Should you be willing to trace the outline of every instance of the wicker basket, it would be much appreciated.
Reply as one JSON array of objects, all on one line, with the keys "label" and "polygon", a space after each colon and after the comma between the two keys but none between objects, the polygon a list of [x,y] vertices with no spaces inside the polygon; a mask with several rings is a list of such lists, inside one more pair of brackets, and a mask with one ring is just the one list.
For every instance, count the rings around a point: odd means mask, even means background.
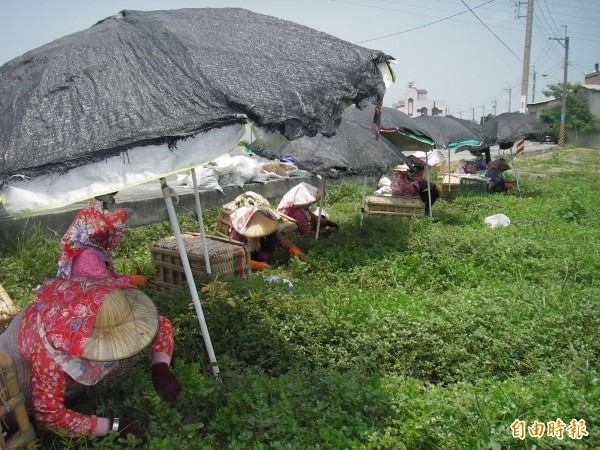
[{"label": "wicker basket", "polygon": [[[35,441],[35,431],[29,419],[26,409],[24,396],[19,387],[12,359],[8,354],[0,351],[0,448],[12,448],[10,449],[26,448]],[[5,422],[18,424],[18,430],[8,436],[8,440],[5,442],[4,432],[1,425]],[[4,417],[8,414],[15,416],[13,417]]]},{"label": "wicker basket", "polygon": [[[242,243],[216,236],[206,236],[207,247],[212,275],[227,275],[243,277],[249,276],[251,272],[250,259],[250,253]],[[156,282],[161,285],[170,287],[183,285],[186,280],[184,270],[179,253],[175,236],[171,236],[152,243],[150,247],[152,262],[156,269]],[[195,232],[182,235],[193,275],[207,274],[206,269],[203,244],[201,236]]]},{"label": "wicker basket", "polygon": [[419,198],[413,197],[387,196],[369,196],[365,198],[364,212],[369,215],[381,215],[407,217],[421,217],[425,215],[425,205]]},{"label": "wicker basket", "polygon": [[441,197],[449,197],[454,195],[458,193],[459,191],[459,184],[449,184],[451,185],[446,184],[442,184],[440,185],[441,189]]},{"label": "wicker basket", "polygon": [[18,310],[12,301],[8,294],[0,283],[0,332],[4,331],[14,316],[17,314]]},{"label": "wicker basket", "polygon": [[[213,234],[218,237],[229,238],[229,233],[231,225],[229,218],[231,214],[236,210],[236,206],[233,201],[222,206],[217,217],[216,226]],[[290,237],[295,236],[298,230],[297,222],[294,219],[283,214],[279,213],[282,217],[282,221],[278,224],[278,231]]]},{"label": "wicker basket", "polygon": [[463,177],[460,182],[459,189],[461,193],[482,194],[489,194],[489,179],[487,178]]}]

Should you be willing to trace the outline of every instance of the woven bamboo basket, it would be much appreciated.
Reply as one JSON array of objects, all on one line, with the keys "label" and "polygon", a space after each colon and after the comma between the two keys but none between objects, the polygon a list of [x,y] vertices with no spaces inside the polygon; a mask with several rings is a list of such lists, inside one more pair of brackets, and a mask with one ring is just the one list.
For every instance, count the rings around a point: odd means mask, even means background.
[{"label": "woven bamboo basket", "polygon": [[4,331],[14,316],[17,314],[18,310],[16,306],[13,303],[7,292],[4,289],[0,283],[0,332]]},{"label": "woven bamboo basket", "polygon": [[[216,225],[213,235],[229,239],[229,233],[231,225],[229,218],[231,214],[236,210],[236,206],[233,201],[222,206],[217,217]],[[283,214],[279,213],[282,217],[282,221],[278,224],[278,231],[289,237],[292,237],[296,235],[298,230],[298,225],[294,219]]]},{"label": "woven bamboo basket", "polygon": [[369,215],[380,215],[406,217],[421,217],[425,215],[425,204],[418,198],[394,196],[369,196],[365,198],[364,212]]},{"label": "woven bamboo basket", "polygon": [[[28,448],[35,440],[35,432],[27,414],[24,397],[19,387],[12,359],[8,354],[0,351],[0,448],[5,449],[17,449]],[[8,436],[7,442],[1,425],[6,422],[15,422],[18,426],[18,430]],[[6,417],[9,414],[14,417]]]},{"label": "woven bamboo basket", "polygon": [[[243,277],[250,276],[251,271],[250,258],[250,253],[242,243],[226,238],[208,235],[206,239],[211,271],[213,275],[227,275]],[[176,240],[173,235],[155,242],[150,247],[152,263],[156,269],[156,282],[161,285],[171,287],[178,287],[183,285],[186,281],[184,269],[180,257]],[[193,275],[207,274],[203,243],[199,233],[187,233],[182,235],[186,251]]]}]

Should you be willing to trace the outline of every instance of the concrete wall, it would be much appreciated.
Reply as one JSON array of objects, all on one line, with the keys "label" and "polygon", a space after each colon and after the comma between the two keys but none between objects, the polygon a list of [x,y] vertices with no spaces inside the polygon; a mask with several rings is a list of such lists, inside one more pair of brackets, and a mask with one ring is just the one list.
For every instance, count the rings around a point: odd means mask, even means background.
[{"label": "concrete wall", "polygon": [[[83,202],[59,209],[21,219],[13,219],[4,214],[0,219],[0,248],[12,242],[24,233],[28,232],[35,226],[40,226],[42,232],[61,237],[71,223],[77,211],[81,209],[87,202]],[[135,212],[128,222],[128,226],[141,226],[169,219],[160,185],[156,182],[120,191],[115,198],[119,207],[133,208]],[[245,191],[254,191],[271,201],[282,196],[291,188],[304,181],[319,187],[320,180],[316,177],[295,177],[260,183],[245,184],[243,189],[239,187],[223,187],[224,194],[217,191],[200,191],[201,204],[203,208],[222,205],[232,201],[239,195]],[[179,201],[175,208],[178,213],[196,211],[195,197],[192,189],[176,186],[172,183],[172,187],[179,197]]]},{"label": "concrete wall", "polygon": [[[581,85],[577,93],[588,103],[591,113],[600,118],[600,86],[590,85]],[[570,141],[575,142],[582,147],[595,148],[600,148],[600,133],[577,133],[573,130],[569,130],[568,137]]]}]

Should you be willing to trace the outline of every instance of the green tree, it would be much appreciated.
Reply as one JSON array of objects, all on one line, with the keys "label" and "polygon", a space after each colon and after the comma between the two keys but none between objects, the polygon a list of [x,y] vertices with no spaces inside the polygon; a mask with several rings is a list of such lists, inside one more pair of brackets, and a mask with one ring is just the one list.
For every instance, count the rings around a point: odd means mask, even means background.
[{"label": "green tree", "polygon": [[[598,131],[599,128],[597,123],[600,119],[591,113],[589,106],[586,100],[579,96],[577,92],[581,83],[567,83],[566,114],[565,129],[575,130],[579,133]],[[561,111],[562,107],[560,103],[552,106],[542,109],[540,115],[540,120],[551,127],[558,136],[560,128]],[[543,93],[546,97],[562,99],[562,83],[560,84],[549,84]]]},{"label": "green tree", "polygon": [[481,117],[480,120],[480,124],[482,125],[489,121],[490,120],[495,116],[491,113]]}]

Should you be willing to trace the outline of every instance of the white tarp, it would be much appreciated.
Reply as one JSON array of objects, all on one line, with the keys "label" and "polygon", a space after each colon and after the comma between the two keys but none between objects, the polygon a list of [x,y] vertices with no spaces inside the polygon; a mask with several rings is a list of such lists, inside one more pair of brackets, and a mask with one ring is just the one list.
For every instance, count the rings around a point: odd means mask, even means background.
[{"label": "white tarp", "polygon": [[118,155],[96,163],[74,168],[63,174],[54,173],[12,183],[1,192],[1,201],[8,213],[17,217],[49,209],[57,208],[88,199],[96,196],[118,191],[128,187],[141,184],[196,167],[212,160],[226,153],[235,147],[243,136],[242,126],[238,124],[217,129],[213,129],[178,142],[176,149],[169,149],[166,144],[134,148],[128,151],[126,155]]}]

